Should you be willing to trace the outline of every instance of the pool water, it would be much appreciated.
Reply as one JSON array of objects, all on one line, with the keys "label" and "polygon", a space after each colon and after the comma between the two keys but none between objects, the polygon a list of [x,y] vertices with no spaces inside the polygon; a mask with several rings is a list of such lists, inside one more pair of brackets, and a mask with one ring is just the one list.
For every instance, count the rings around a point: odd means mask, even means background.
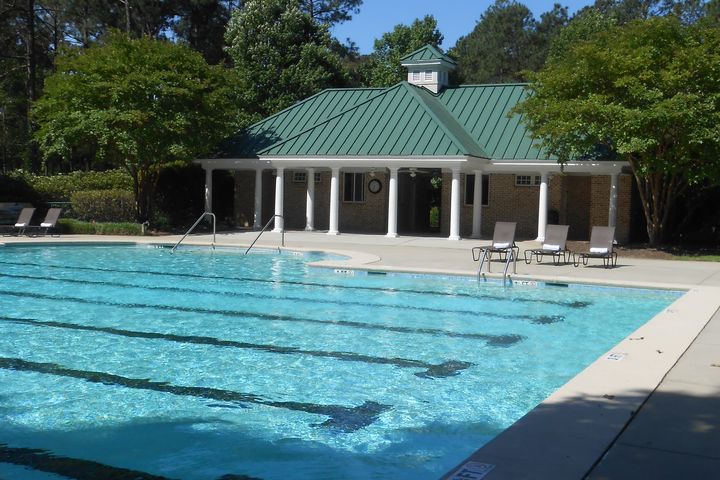
[{"label": "pool water", "polygon": [[153,247],[100,246],[6,247],[0,248],[0,478],[14,478],[19,468],[30,478],[77,478],[80,472],[94,472],[83,478],[282,479],[432,479],[440,476],[514,422],[610,348],[679,297],[679,292],[571,286],[526,285],[503,288],[500,284],[456,277],[369,274],[311,267],[308,262],[329,258],[321,253],[261,253],[244,256],[236,250],[187,248],[176,251]]}]

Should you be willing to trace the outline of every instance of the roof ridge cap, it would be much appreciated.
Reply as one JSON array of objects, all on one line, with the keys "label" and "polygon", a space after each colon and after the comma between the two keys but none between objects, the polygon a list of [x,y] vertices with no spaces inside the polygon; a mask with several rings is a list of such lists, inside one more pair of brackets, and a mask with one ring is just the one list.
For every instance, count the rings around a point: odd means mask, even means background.
[{"label": "roof ridge cap", "polygon": [[[425,88],[412,85],[407,82],[401,82],[408,88],[412,95],[416,98],[423,108],[435,121],[440,127],[460,149],[461,150],[467,150],[468,146],[453,133],[435,113],[427,104],[416,89]],[[484,150],[465,129],[445,106],[441,102],[437,101],[437,106],[445,111],[450,119],[457,124],[460,129],[465,132],[470,140],[475,145],[469,145],[472,147],[476,147],[478,153],[484,154],[484,158],[490,158]],[[436,98],[434,94],[430,97],[436,100]],[[470,155],[475,156],[470,152],[466,152]],[[433,93],[428,90],[428,93]]]},{"label": "roof ridge cap", "polygon": [[320,122],[314,124],[296,134],[270,145],[258,151],[257,154],[260,155],[264,152],[296,138],[319,126],[327,123],[343,115],[348,112],[353,110],[381,96],[386,94],[400,86],[404,82],[402,82],[390,87],[377,87],[383,89],[381,92],[366,99],[365,100],[331,116]]}]

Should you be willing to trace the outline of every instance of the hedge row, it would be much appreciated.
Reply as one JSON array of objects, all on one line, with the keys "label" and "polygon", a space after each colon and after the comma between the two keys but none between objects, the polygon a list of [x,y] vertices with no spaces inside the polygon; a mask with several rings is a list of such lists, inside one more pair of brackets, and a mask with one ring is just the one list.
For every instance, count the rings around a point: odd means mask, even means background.
[{"label": "hedge row", "polygon": [[142,225],[135,223],[119,223],[115,222],[109,223],[98,223],[86,222],[68,218],[60,219],[58,223],[61,232],[65,234],[114,235],[127,235],[138,236],[142,235]]},{"label": "hedge row", "polygon": [[133,184],[131,176],[121,170],[110,170],[101,172],[93,171],[78,171],[50,176],[37,175],[19,170],[8,174],[10,178],[19,181],[23,181],[46,202],[54,202],[71,201],[72,194],[79,191],[98,190],[120,190],[132,192]]},{"label": "hedge row", "polygon": [[132,222],[135,218],[135,204],[134,195],[130,192],[119,190],[92,190],[88,191],[79,191],[72,194],[71,199],[71,204],[73,216],[79,220],[101,222]]}]

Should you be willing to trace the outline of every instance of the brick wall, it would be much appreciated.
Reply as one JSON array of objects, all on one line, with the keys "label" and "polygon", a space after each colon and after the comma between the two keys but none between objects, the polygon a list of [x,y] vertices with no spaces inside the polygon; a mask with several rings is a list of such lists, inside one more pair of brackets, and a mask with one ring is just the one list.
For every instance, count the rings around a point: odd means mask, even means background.
[{"label": "brick wall", "polygon": [[[592,225],[608,225],[610,179],[609,175],[581,176],[555,174],[550,176],[548,188],[548,223],[570,224],[569,239],[588,240]],[[489,179],[489,204],[482,207],[482,238],[490,238],[496,221],[517,221],[517,238],[521,240],[536,238],[539,195],[539,186],[515,186],[515,174],[492,174]],[[361,203],[343,202],[343,175],[340,176],[339,228],[341,232],[387,233],[388,182],[389,174],[376,172],[376,178],[382,182],[382,190],[376,195],[366,189],[370,178],[366,173],[364,184],[365,201]],[[285,228],[302,230],[305,226],[306,182],[293,183],[293,170],[285,170]],[[237,171],[235,175],[235,218],[240,226],[252,226],[254,202],[254,171]],[[616,237],[619,243],[626,243],[629,237],[632,178],[628,175],[619,175]],[[327,231],[329,220],[330,171],[320,171],[321,182],[315,184],[315,229]],[[263,224],[274,214],[274,171],[266,170],[263,175]],[[449,236],[451,173],[443,173],[441,220],[441,235]],[[472,205],[465,205],[465,174],[461,178],[461,236],[467,238],[472,233]]]}]

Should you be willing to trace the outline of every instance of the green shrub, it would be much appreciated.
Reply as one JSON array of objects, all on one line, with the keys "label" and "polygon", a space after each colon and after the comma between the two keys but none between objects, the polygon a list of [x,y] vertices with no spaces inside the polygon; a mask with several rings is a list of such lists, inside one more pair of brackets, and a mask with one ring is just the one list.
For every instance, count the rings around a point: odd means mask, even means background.
[{"label": "green shrub", "polygon": [[135,201],[132,193],[122,190],[92,190],[75,192],[71,197],[72,209],[75,217],[79,220],[101,222],[132,222],[135,218]]},{"label": "green shrub", "polygon": [[126,222],[120,223],[98,223],[86,222],[73,219],[60,219],[58,223],[61,232],[65,234],[114,235],[119,235],[142,236],[142,225],[135,223],[130,223]]},{"label": "green shrub", "polygon": [[19,170],[8,174],[12,178],[24,180],[43,200],[56,202],[65,201],[70,201],[73,193],[81,191],[96,190],[120,190],[132,192],[132,176],[121,170],[110,170],[101,172],[93,171],[77,171],[66,174],[60,174],[52,176],[37,175]]}]

